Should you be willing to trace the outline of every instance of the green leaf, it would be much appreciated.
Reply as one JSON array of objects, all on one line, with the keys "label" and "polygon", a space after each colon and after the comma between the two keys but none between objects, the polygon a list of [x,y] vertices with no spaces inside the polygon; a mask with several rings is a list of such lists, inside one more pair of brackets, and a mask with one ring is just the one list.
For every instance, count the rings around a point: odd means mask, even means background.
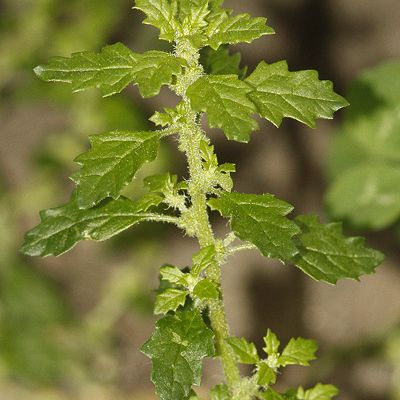
[{"label": "green leaf", "polygon": [[213,75],[202,77],[189,87],[186,94],[190,98],[193,109],[198,112],[207,112],[210,127],[222,129],[229,140],[235,140],[241,142],[248,142],[250,138],[249,133],[258,129],[258,123],[250,116],[256,112],[255,107],[245,94],[251,92],[251,88],[234,75]]},{"label": "green leaf", "polygon": [[340,279],[346,278],[358,280],[361,275],[373,273],[376,267],[383,262],[384,256],[380,252],[365,247],[363,238],[355,237],[346,239],[342,234],[341,224],[333,223],[325,225],[320,223],[317,216],[300,216],[295,219],[302,231],[299,237],[299,254],[294,261],[296,266],[315,280],[324,281],[328,283],[334,284]]},{"label": "green leaf", "polygon": [[234,44],[244,42],[249,43],[262,36],[275,33],[273,29],[267,26],[265,18],[253,18],[248,14],[240,14],[236,16],[231,16],[229,12],[225,11],[217,14],[215,17],[211,19],[206,31],[208,38],[206,44],[212,48],[217,50],[221,44]]},{"label": "green leaf", "polygon": [[185,116],[186,112],[184,103],[180,101],[175,108],[164,108],[164,112],[155,112],[153,116],[149,120],[155,124],[155,125],[165,127],[169,125],[178,124],[185,122]]},{"label": "green leaf", "polygon": [[212,400],[231,400],[232,398],[231,393],[230,395],[229,388],[224,384],[219,384],[212,389],[210,393],[211,399]]},{"label": "green leaf", "polygon": [[394,166],[389,164],[385,165],[376,165],[369,163],[362,163],[339,176],[333,183],[326,196],[326,202],[332,216],[336,218],[351,220],[353,226],[361,228],[368,228],[376,230],[382,229],[396,222],[400,217],[400,168]]},{"label": "green leaf", "polygon": [[154,160],[157,156],[159,146],[160,136],[160,132],[123,132],[115,131],[113,132],[90,136],[90,140],[92,148],[74,160],[82,166],[81,170],[74,174],[72,178],[77,183],[77,202],[80,208],[89,208],[95,205],[107,197],[118,199],[123,188],[131,182],[139,168],[145,163]]},{"label": "green leaf", "polygon": [[35,72],[39,78],[47,82],[62,82],[72,84],[73,91],[77,92],[91,88],[100,88],[104,96],[109,96],[120,92],[133,82],[139,86],[139,90],[143,97],[150,97],[158,94],[162,85],[171,83],[173,75],[179,75],[183,64],[183,60],[168,53],[157,51],[150,51],[143,54],[138,54],[133,52],[121,43],[103,47],[101,53],[81,52],[72,54],[70,58],[60,57],[55,57],[51,59],[48,65],[41,65],[35,68]]},{"label": "green leaf", "polygon": [[161,279],[177,285],[187,286],[187,274],[183,273],[179,268],[172,266],[162,266],[160,270]]},{"label": "green leaf", "polygon": [[138,9],[145,13],[147,17],[142,23],[152,25],[160,30],[160,39],[166,40],[170,42],[174,41],[175,38],[180,36],[182,28],[176,18],[177,12],[177,1],[170,2],[169,0],[136,0],[134,8]]},{"label": "green leaf", "polygon": [[205,141],[201,141],[200,146],[200,151],[203,161],[203,170],[204,168],[203,178],[204,182],[207,182],[207,191],[211,193],[218,193],[221,187],[223,191],[231,192],[233,188],[233,181],[230,174],[236,171],[235,164],[227,164],[219,165],[218,159],[216,155],[214,150],[214,146],[210,145]]},{"label": "green leaf", "polygon": [[269,328],[266,335],[264,338],[265,346],[263,349],[267,355],[272,356],[277,354],[279,350],[280,342],[277,337],[275,333],[273,333]]},{"label": "green leaf", "polygon": [[202,279],[201,281],[197,283],[193,290],[193,294],[201,300],[205,301],[212,300],[217,300],[219,297],[219,292],[216,286],[211,280],[207,279]]},{"label": "green leaf", "polygon": [[208,47],[203,50],[200,61],[204,68],[206,73],[211,75],[238,75],[240,79],[244,78],[248,67],[240,68],[241,58],[241,54],[238,52],[232,55],[230,53],[228,46],[222,46],[217,50]]},{"label": "green leaf", "polygon": [[270,388],[268,388],[265,392],[260,394],[261,397],[262,395],[262,399],[267,400],[285,400],[286,397],[285,397],[274,390]]},{"label": "green leaf", "polygon": [[254,343],[249,342],[244,338],[230,337],[226,339],[226,341],[233,351],[235,355],[237,360],[241,363],[246,364],[256,364],[259,360],[256,347],[255,347]]},{"label": "green leaf", "polygon": [[265,257],[277,258],[285,262],[291,260],[298,251],[293,241],[293,236],[297,235],[300,231],[296,224],[285,216],[292,211],[293,207],[284,201],[280,200],[269,194],[259,195],[245,194],[233,192],[222,194],[220,198],[209,200],[209,205],[214,209],[219,211],[223,217],[230,217],[232,230],[241,240],[253,243]]},{"label": "green leaf", "polygon": [[198,277],[202,271],[206,269],[215,262],[216,250],[214,245],[210,245],[201,249],[200,251],[193,255],[193,267],[190,273],[196,277]]},{"label": "green leaf", "polygon": [[299,365],[308,366],[309,362],[316,359],[315,352],[317,351],[318,347],[317,343],[314,340],[299,338],[296,339],[292,338],[284,349],[278,361],[280,365],[284,367],[288,365]]},{"label": "green leaf", "polygon": [[152,192],[158,193],[162,194],[164,198],[163,201],[169,206],[176,209],[181,210],[186,209],[186,196],[180,193],[181,190],[187,189],[187,183],[184,181],[178,183],[178,177],[169,173],[155,175],[145,178],[144,183],[150,190]]},{"label": "green leaf", "polygon": [[276,372],[269,366],[267,362],[263,361],[262,361],[258,363],[257,368],[257,384],[261,386],[268,386],[276,383]]},{"label": "green leaf", "polygon": [[32,256],[48,256],[52,255],[57,256],[63,254],[75,246],[79,241],[88,240],[104,241],[117,234],[140,222],[148,219],[148,213],[145,212],[152,206],[158,205],[161,200],[158,196],[147,196],[144,200],[135,202],[125,198],[121,198],[117,200],[107,201],[94,208],[86,210],[80,210],[74,197],[69,203],[61,207],[47,210],[41,212],[41,223],[26,234],[24,244],[21,249],[24,254]]},{"label": "green leaf", "polygon": [[187,290],[177,289],[173,288],[169,288],[164,291],[158,294],[156,298],[155,305],[154,314],[165,314],[171,311],[176,311],[179,307],[184,305],[188,292]]},{"label": "green leaf", "polygon": [[73,91],[76,92],[92,88],[100,88],[105,96],[109,96],[120,92],[133,81],[133,76],[132,72],[133,68],[136,63],[136,54],[121,43],[103,47],[101,53],[86,52],[72,53],[71,58],[59,57],[52,57],[48,65],[41,65],[35,68],[35,72],[38,77],[47,82],[58,82],[71,83]]},{"label": "green leaf", "polygon": [[187,35],[192,35],[197,33],[208,24],[206,18],[210,12],[208,2],[208,0],[178,0],[179,10],[179,18],[182,24],[183,29],[183,33]]},{"label": "green leaf", "polygon": [[304,391],[303,387],[298,389],[297,396],[298,400],[331,400],[339,394],[339,390],[335,386],[331,385],[325,385],[318,383],[314,388]]},{"label": "green leaf", "polygon": [[137,62],[132,72],[134,77],[134,82],[138,85],[141,95],[145,98],[152,97],[158,94],[162,86],[170,84],[175,76],[180,74],[185,63],[184,60],[169,53],[158,51],[149,51],[136,56]]},{"label": "green leaf", "polygon": [[317,72],[312,70],[295,72],[289,72],[286,61],[282,61],[272,64],[261,62],[256,69],[245,81],[255,89],[248,96],[256,106],[258,113],[278,127],[281,123],[284,117],[289,117],[297,120],[311,127],[315,127],[317,118],[331,119],[334,112],[348,105],[347,101],[333,91],[333,84],[329,81],[319,81]]},{"label": "green leaf", "polygon": [[149,341],[145,343],[142,348],[142,352],[152,359],[153,366],[152,371],[152,381],[156,388],[156,392],[162,400],[179,400],[184,398],[189,395],[192,385],[199,385],[201,380],[202,358],[214,355],[214,340],[213,333],[205,324],[200,313],[196,310],[192,311],[179,311],[173,315],[168,315],[157,322],[155,331]]}]

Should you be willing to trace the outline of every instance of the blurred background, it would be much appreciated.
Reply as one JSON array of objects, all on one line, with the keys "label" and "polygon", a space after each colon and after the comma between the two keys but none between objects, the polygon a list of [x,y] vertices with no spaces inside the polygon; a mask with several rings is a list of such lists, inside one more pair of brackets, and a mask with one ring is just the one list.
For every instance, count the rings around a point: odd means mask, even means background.
[{"label": "blurred background", "polygon": [[[78,167],[71,161],[88,147],[87,135],[114,129],[153,129],[147,119],[155,109],[174,104],[176,99],[165,90],[155,99],[141,100],[135,87],[113,98],[103,99],[97,90],[73,95],[69,86],[43,83],[35,78],[33,68],[53,55],[67,56],[74,51],[98,50],[104,45],[122,41],[137,52],[167,46],[157,40],[157,31],[141,24],[142,15],[132,10],[133,0],[0,0],[0,400],[132,399],[141,400],[155,399],[149,379],[150,361],[138,350],[151,334],[155,321],[152,310],[159,266],[166,262],[185,266],[197,244],[167,226],[140,226],[107,243],[82,243],[60,258],[30,259],[17,253],[25,231],[39,222],[38,211],[65,203],[73,187],[68,177]],[[236,190],[256,193],[271,192],[295,205],[297,213],[317,212],[324,221],[344,219],[346,233],[366,236],[369,244],[388,255],[378,272],[357,282],[341,282],[335,287],[311,281],[296,269],[269,262],[251,251],[236,256],[224,270],[225,300],[233,334],[248,337],[258,343],[269,327],[285,340],[298,335],[317,339],[320,344],[319,360],[309,369],[291,368],[279,379],[281,388],[299,384],[311,385],[319,381],[336,384],[341,390],[340,400],[400,400],[400,32],[400,1],[330,0],[227,0],[225,5],[256,16],[266,16],[278,34],[260,39],[251,45],[238,46],[232,51],[243,51],[242,63],[252,70],[261,58],[269,62],[287,59],[291,70],[317,69],[322,79],[333,80],[337,92],[349,97],[353,105],[346,112],[338,113],[334,121],[321,121],[315,131],[289,120],[278,130],[263,121],[261,132],[255,133],[249,145],[227,142],[220,131],[209,131],[223,162],[237,162]],[[142,177],[167,170],[186,176],[184,160],[176,151],[174,141],[164,143],[159,160],[147,166],[129,189],[132,193],[142,190]],[[223,379],[218,364],[207,361],[203,386],[209,387]],[[368,200],[359,194],[370,188]]]}]

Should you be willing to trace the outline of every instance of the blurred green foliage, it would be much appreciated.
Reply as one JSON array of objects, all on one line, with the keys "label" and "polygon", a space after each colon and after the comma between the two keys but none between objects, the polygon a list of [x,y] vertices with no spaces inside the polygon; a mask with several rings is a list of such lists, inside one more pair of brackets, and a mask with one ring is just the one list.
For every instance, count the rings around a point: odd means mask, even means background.
[{"label": "blurred green foliage", "polygon": [[[353,83],[347,96],[351,105],[346,111],[344,121],[339,131],[334,137],[330,149],[327,168],[329,183],[326,199],[328,210],[333,219],[345,219],[350,227],[357,230],[379,231],[394,228],[393,235],[399,237],[400,207],[400,60],[390,60],[363,72]],[[392,378],[391,399],[400,400],[400,330],[396,328],[386,331],[376,343],[376,351],[368,356],[374,358],[386,357],[392,368]],[[359,351],[357,355],[347,351],[347,356],[355,361],[360,358],[367,358]]]},{"label": "blurred green foliage", "polygon": [[400,218],[400,61],[390,61],[364,72],[353,84],[347,97],[351,105],[346,112],[344,121],[339,132],[334,138],[330,151],[328,170],[330,185],[326,198],[327,205],[333,218],[347,220],[353,228],[380,230],[393,226]]}]

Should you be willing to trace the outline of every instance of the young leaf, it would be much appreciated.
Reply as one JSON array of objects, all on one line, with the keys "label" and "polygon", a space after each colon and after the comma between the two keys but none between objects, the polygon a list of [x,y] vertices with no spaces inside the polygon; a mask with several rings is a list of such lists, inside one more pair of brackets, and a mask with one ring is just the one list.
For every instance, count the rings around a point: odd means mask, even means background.
[{"label": "young leaf", "polygon": [[35,68],[35,72],[39,78],[47,82],[59,82],[70,83],[74,92],[85,90],[91,88],[100,88],[104,96],[109,96],[120,92],[131,83],[137,84],[143,97],[150,97],[158,94],[162,85],[171,83],[173,75],[181,73],[183,60],[168,53],[157,51],[150,51],[143,54],[138,54],[133,52],[121,43],[103,47],[100,53],[87,52],[73,53],[70,58],[60,57],[55,57],[51,59],[48,65],[41,65]]},{"label": "young leaf", "polygon": [[195,254],[194,255],[192,259],[193,261],[193,266],[191,272],[195,277],[199,276],[202,271],[208,268],[211,264],[215,262],[216,250],[214,245],[210,245],[210,246],[205,247]]},{"label": "young leaf", "polygon": [[230,395],[229,388],[224,384],[219,384],[212,389],[210,393],[211,399],[212,400],[231,400],[232,398],[231,393]]},{"label": "young leaf", "polygon": [[275,33],[273,29],[267,26],[265,18],[253,18],[248,14],[240,14],[236,16],[231,16],[229,12],[225,11],[218,14],[211,19],[208,27],[206,33],[208,37],[206,44],[212,48],[217,50],[221,44],[234,44],[244,42],[249,43],[262,36]]},{"label": "young leaf", "polygon": [[273,333],[269,328],[266,335],[264,338],[265,346],[263,349],[267,355],[272,356],[277,354],[279,350],[280,342],[277,337],[275,333]]},{"label": "young leaf", "polygon": [[196,34],[203,28],[208,24],[206,18],[210,12],[208,5],[208,0],[178,0],[179,10],[179,18],[182,24],[184,32],[188,35]]},{"label": "young leaf", "polygon": [[219,297],[219,292],[216,286],[211,280],[207,279],[203,279],[194,287],[193,292],[193,294],[201,300],[206,301],[213,300],[217,300]]},{"label": "young leaf", "polygon": [[300,232],[300,230],[295,223],[285,217],[292,211],[293,207],[284,201],[280,200],[269,194],[259,195],[245,194],[233,192],[231,193],[225,193],[219,198],[209,200],[209,205],[214,209],[219,211],[223,217],[230,217],[232,230],[241,240],[253,243],[265,257],[277,258],[285,262],[289,261],[298,252],[292,238]]},{"label": "young leaf", "polygon": [[162,266],[160,270],[160,274],[162,279],[174,284],[179,285],[186,286],[187,284],[187,274],[183,273],[179,268],[172,266]]},{"label": "young leaf", "polygon": [[177,289],[173,288],[169,288],[164,291],[158,294],[156,298],[155,305],[154,314],[166,314],[170,311],[176,311],[179,307],[184,305],[188,292],[187,290]]},{"label": "young leaf", "polygon": [[127,184],[131,182],[138,169],[145,163],[154,160],[157,156],[159,146],[160,136],[160,132],[125,132],[113,131],[115,132],[93,135],[89,138],[92,146],[90,150],[76,158],[75,161],[82,166],[81,170],[74,174],[72,178],[77,183],[77,203],[80,208],[89,208],[108,197],[118,199],[122,190]]},{"label": "young leaf", "polygon": [[263,400],[286,400],[287,398],[274,390],[270,388],[269,388],[264,392],[260,394],[260,395]]},{"label": "young leaf", "polygon": [[207,112],[210,127],[221,128],[229,140],[235,140],[241,142],[248,142],[250,138],[249,134],[258,128],[258,123],[250,116],[256,112],[254,104],[248,99],[247,95],[252,89],[235,75],[213,75],[200,78],[195,83],[191,85],[187,91],[187,96],[190,98],[193,109],[198,112]]},{"label": "young leaf", "polygon": [[74,247],[80,241],[89,239],[99,241],[103,241],[127,229],[133,225],[148,219],[148,215],[146,212],[151,206],[158,205],[161,200],[158,196],[152,196],[146,198],[145,202],[139,201],[135,202],[126,198],[122,198],[115,200],[107,201],[94,208],[86,210],[80,210],[74,197],[70,203],[58,208],[46,210],[41,212],[41,223],[26,234],[24,244],[21,250],[24,254],[32,256],[48,256],[52,255],[57,256],[62,254]]},{"label": "young leaf", "polygon": [[134,82],[138,85],[141,95],[145,98],[152,97],[158,94],[162,86],[170,84],[173,78],[181,73],[182,67],[185,63],[184,60],[169,53],[158,51],[149,51],[142,54],[136,55],[137,61],[132,71]]},{"label": "young leaf", "polygon": [[254,343],[249,342],[244,338],[230,337],[226,339],[227,344],[230,346],[239,362],[245,364],[256,364],[259,360],[256,347],[255,347]]},{"label": "young leaf", "polygon": [[308,366],[309,362],[316,359],[315,353],[318,348],[317,343],[313,340],[298,338],[296,339],[292,338],[284,349],[278,361],[280,365],[284,367],[288,365],[299,365]]},{"label": "young leaf", "polygon": [[311,127],[315,127],[317,118],[331,119],[334,112],[348,105],[347,101],[333,91],[333,84],[329,81],[319,81],[317,72],[312,70],[296,72],[289,72],[286,61],[281,61],[273,64],[260,63],[255,70],[245,81],[255,89],[248,96],[256,106],[258,113],[278,127],[281,123],[284,117],[288,117],[293,118]]},{"label": "young leaf", "polygon": [[213,333],[205,324],[200,313],[196,310],[192,311],[182,311],[172,315],[168,315],[157,322],[156,329],[151,338],[142,348],[142,352],[152,359],[153,366],[152,371],[152,381],[156,387],[156,391],[161,400],[182,400],[189,395],[192,385],[199,385],[201,380],[202,358],[214,355],[214,346]]},{"label": "young leaf", "polygon": [[340,279],[348,278],[358,280],[361,275],[373,273],[376,267],[383,262],[384,257],[380,252],[365,247],[363,238],[355,237],[346,239],[342,234],[341,224],[335,223],[324,225],[319,222],[317,216],[297,216],[296,221],[302,231],[299,237],[299,254],[294,260],[295,265],[315,280],[324,281],[328,283],[335,284]]},{"label": "young leaf", "polygon": [[142,23],[152,25],[160,30],[160,39],[171,42],[178,36],[180,36],[182,29],[176,18],[177,12],[177,1],[170,2],[169,0],[136,0],[135,2],[136,6],[134,8],[138,9],[145,13],[147,17]]},{"label": "young leaf", "polygon": [[297,400],[331,400],[339,394],[339,390],[335,386],[331,385],[325,385],[318,383],[314,388],[304,391],[303,387],[298,389],[297,396]]},{"label": "young leaf", "polygon": [[184,181],[178,183],[178,179],[176,175],[173,175],[169,173],[155,175],[145,178],[144,183],[149,188],[151,192],[159,193],[163,195],[164,199],[164,203],[171,207],[182,211],[182,210],[186,209],[186,198],[179,191],[187,188],[187,183]]},{"label": "young leaf", "polygon": [[276,383],[276,372],[269,366],[267,362],[264,361],[260,361],[257,366],[257,381],[258,385],[263,386],[268,386]]},{"label": "young leaf", "polygon": [[215,50],[208,47],[203,50],[201,58],[201,62],[207,74],[216,75],[231,75],[229,74],[238,75],[242,79],[245,75],[248,67],[240,68],[241,58],[241,54],[238,52],[232,55],[231,55],[228,46],[220,46],[218,50]]}]

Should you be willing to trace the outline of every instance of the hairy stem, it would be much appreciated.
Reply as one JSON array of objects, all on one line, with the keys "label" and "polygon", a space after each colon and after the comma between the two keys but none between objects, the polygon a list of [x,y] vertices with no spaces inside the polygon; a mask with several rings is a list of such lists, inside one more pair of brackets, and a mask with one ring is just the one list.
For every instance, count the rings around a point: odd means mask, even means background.
[{"label": "hairy stem", "polygon": [[[191,205],[186,225],[188,233],[197,238],[201,248],[215,244],[215,237],[209,219],[207,204],[207,187],[204,183],[204,173],[200,145],[202,140],[207,140],[198,122],[198,114],[193,111],[189,101],[185,96],[186,90],[190,83],[201,75],[201,67],[198,62],[198,54],[188,49],[185,43],[177,46],[176,54],[186,59],[189,66],[181,81],[178,80],[178,94],[183,95],[186,112],[186,121],[182,126],[179,138],[179,148],[186,154],[189,173],[188,192],[190,197]],[[217,351],[222,361],[225,376],[229,387],[231,388],[240,381],[240,374],[232,350],[227,346],[225,339],[229,337],[229,328],[227,323],[225,310],[222,298],[221,277],[221,266],[217,260],[207,269],[206,274],[217,286],[221,294],[221,299],[214,301],[210,307],[210,318],[216,341]]]}]

